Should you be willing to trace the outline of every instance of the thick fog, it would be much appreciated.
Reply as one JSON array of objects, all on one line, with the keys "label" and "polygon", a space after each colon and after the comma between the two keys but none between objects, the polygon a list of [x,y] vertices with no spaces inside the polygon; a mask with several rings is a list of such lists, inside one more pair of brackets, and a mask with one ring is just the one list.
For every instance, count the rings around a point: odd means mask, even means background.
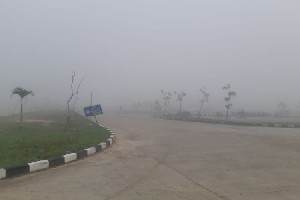
[{"label": "thick fog", "polygon": [[[0,115],[17,114],[19,107],[19,97],[9,95],[14,87],[19,86],[35,91],[35,96],[26,98],[25,111],[57,107],[62,109],[69,95],[72,71],[76,71],[76,82],[86,75],[79,92],[77,104],[78,108],[90,104],[90,94],[92,90],[94,103],[101,103],[104,109],[122,107],[129,109],[135,102],[152,103],[156,100],[161,100],[160,90],[173,91],[185,91],[187,95],[183,102],[183,110],[195,111],[199,108],[200,88],[206,86],[210,94],[209,102],[205,105],[206,109],[223,111],[225,93],[221,88],[229,82],[237,95],[233,100],[232,110],[273,111],[278,103],[285,102],[291,110],[296,110],[300,97],[300,1],[292,0],[152,0],[91,0],[87,1],[63,0],[40,1],[36,0],[0,0],[0,92],[1,98]],[[170,104],[175,107],[177,103],[173,97]]]}]

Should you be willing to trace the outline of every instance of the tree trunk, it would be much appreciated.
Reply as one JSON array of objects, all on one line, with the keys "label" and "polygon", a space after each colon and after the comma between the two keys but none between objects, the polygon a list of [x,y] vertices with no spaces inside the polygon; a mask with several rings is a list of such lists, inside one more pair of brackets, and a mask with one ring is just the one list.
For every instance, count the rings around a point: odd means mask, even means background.
[{"label": "tree trunk", "polygon": [[182,111],[182,101],[180,101],[180,110],[179,112],[181,115]]},{"label": "tree trunk", "polygon": [[66,116],[67,120],[65,126],[64,131],[67,131],[70,127],[70,118],[71,118],[70,114],[70,110],[69,101],[67,104],[67,118]]},{"label": "tree trunk", "polygon": [[20,116],[20,123],[22,123],[23,119],[23,98],[21,98],[21,103]]},{"label": "tree trunk", "polygon": [[201,115],[203,104],[203,102],[201,102],[199,112],[199,117],[203,116]]},{"label": "tree trunk", "polygon": [[229,109],[227,107],[226,116],[226,122],[228,119],[228,113]]}]

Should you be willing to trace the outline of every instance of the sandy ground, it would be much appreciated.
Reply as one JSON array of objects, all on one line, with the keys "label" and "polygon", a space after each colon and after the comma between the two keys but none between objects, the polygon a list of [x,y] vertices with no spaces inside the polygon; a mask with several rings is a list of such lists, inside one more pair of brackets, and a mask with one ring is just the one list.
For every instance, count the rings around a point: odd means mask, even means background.
[{"label": "sandy ground", "polygon": [[107,115],[99,121],[116,132],[118,141],[116,145],[104,152],[80,161],[52,169],[11,179],[0,180],[0,200],[17,200],[21,199],[30,200],[50,199],[79,200],[83,199],[92,200],[153,200],[161,199],[176,200],[183,199],[210,200],[214,199],[233,200],[300,200],[300,131],[295,129],[253,127],[244,127],[153,119],[146,117],[126,115]]}]

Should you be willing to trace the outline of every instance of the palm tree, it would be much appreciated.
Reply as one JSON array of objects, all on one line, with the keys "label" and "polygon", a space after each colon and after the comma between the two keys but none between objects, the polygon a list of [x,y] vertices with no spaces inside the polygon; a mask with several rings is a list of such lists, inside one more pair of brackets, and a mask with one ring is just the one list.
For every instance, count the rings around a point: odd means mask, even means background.
[{"label": "palm tree", "polygon": [[25,97],[30,94],[30,95],[34,96],[34,94],[31,90],[27,90],[21,87],[17,87],[13,89],[11,95],[19,95],[20,99],[21,97],[21,102],[20,117],[20,122],[24,121],[23,120],[23,101],[24,97]]}]

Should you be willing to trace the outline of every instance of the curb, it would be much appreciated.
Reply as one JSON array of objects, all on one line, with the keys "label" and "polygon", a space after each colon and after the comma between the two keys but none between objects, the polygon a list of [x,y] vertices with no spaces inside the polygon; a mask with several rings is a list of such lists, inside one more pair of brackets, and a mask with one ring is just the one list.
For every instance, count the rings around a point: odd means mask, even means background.
[{"label": "curb", "polygon": [[[110,129],[106,129],[110,134],[110,136],[106,141],[89,148],[73,153],[66,154],[55,158],[53,158],[46,160],[42,160],[29,163],[18,166],[16,166],[5,168],[0,168],[0,180],[2,179],[14,177],[20,175],[34,172],[46,169],[55,167],[71,162],[84,158],[88,156],[102,151],[112,145],[116,140],[115,133],[113,133]],[[100,126],[102,128],[106,128],[101,125]]]},{"label": "curb", "polygon": [[197,122],[213,124],[233,125],[236,126],[249,126],[266,127],[285,128],[300,128],[300,124],[284,123],[254,123],[244,122],[232,121],[228,121],[212,119],[204,119],[188,118],[184,118],[168,117],[166,118],[152,117],[155,118],[169,120],[183,121],[192,122]]}]

